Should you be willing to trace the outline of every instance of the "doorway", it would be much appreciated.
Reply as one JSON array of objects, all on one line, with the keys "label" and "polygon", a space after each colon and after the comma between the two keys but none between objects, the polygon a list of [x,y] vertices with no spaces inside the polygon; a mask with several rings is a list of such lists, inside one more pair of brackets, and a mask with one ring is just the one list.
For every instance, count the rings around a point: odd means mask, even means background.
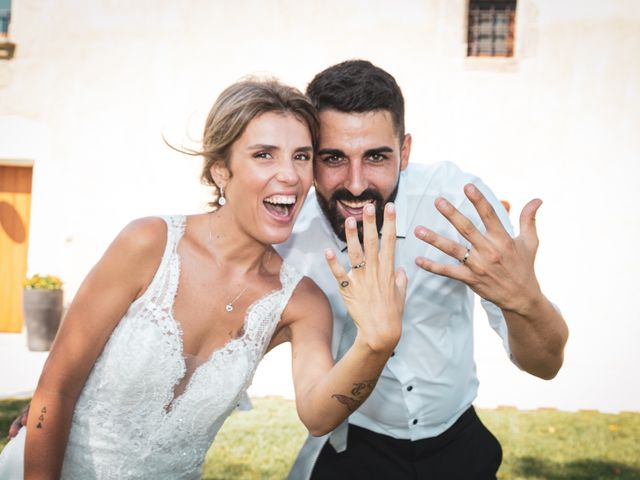
[{"label": "doorway", "polygon": [[22,303],[22,287],[27,271],[27,260],[33,167],[21,165],[0,165],[0,332],[20,332],[23,324]]}]

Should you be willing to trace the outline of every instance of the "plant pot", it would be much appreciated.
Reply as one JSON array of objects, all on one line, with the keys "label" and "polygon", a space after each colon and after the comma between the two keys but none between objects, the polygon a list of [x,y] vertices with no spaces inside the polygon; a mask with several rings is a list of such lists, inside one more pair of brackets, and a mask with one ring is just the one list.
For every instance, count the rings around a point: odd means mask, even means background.
[{"label": "plant pot", "polygon": [[30,351],[48,351],[56,334],[61,320],[63,308],[63,290],[23,289],[23,308],[25,324],[27,332],[27,345]]}]

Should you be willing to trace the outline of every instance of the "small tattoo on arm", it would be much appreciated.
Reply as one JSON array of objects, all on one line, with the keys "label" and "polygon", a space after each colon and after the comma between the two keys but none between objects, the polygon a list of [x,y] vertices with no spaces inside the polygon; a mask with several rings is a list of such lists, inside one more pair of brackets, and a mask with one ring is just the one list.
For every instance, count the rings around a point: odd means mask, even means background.
[{"label": "small tattoo on arm", "polygon": [[47,409],[45,405],[41,410],[40,413],[41,413],[39,417],[38,418],[39,421],[38,422],[36,428],[41,429],[43,428],[43,423],[45,419],[45,415],[47,411]]},{"label": "small tattoo on arm", "polygon": [[356,396],[365,395],[369,395],[375,386],[377,382],[377,378],[375,379],[366,381],[354,384],[353,383],[354,387],[351,391],[352,395]]},{"label": "small tattoo on arm", "polygon": [[350,412],[355,411],[359,407],[362,402],[350,397],[343,395],[337,394],[333,394],[331,398],[335,398],[339,402],[345,405]]},{"label": "small tattoo on arm", "polygon": [[334,394],[330,396],[346,406],[349,412],[355,411],[368,397],[373,390],[377,382],[378,378],[367,380],[362,382],[354,383],[351,392],[352,397],[340,394]]}]

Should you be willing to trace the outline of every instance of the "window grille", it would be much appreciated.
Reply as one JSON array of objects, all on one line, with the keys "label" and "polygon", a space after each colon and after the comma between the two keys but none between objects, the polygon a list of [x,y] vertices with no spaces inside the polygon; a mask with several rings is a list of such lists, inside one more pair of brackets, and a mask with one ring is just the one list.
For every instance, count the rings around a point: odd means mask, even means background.
[{"label": "window grille", "polygon": [[467,55],[477,57],[512,57],[514,50],[514,40],[516,0],[469,0],[468,30],[468,48]]}]

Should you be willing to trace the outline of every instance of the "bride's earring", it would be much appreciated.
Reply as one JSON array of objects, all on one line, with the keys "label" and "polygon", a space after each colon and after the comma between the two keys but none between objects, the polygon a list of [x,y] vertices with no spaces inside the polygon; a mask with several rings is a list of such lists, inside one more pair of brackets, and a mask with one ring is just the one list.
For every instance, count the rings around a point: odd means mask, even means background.
[{"label": "bride's earring", "polygon": [[224,188],[221,186],[219,187],[220,193],[218,200],[218,205],[220,206],[224,206],[226,203],[226,199],[224,195]]}]

